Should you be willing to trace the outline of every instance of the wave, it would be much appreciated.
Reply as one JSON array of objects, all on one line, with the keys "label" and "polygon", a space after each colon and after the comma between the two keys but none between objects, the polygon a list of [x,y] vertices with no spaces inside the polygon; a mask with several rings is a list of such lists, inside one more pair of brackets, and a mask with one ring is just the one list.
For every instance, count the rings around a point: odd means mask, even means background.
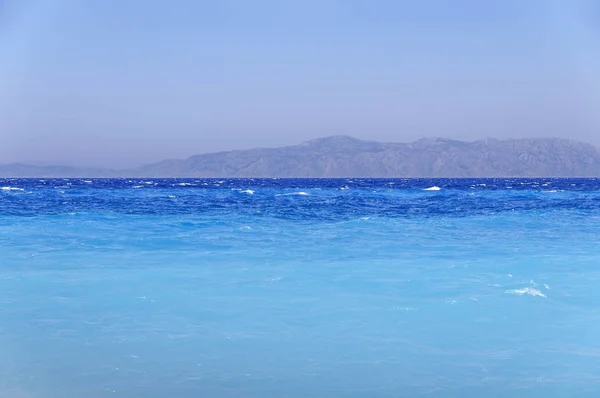
[{"label": "wave", "polygon": [[275,196],[286,196],[295,195],[304,196],[308,196],[310,195],[306,192],[302,191],[298,192],[294,192],[290,193],[278,194]]},{"label": "wave", "polygon": [[527,294],[529,295],[541,297],[545,298],[547,296],[540,291],[540,290],[529,287],[525,287],[527,288],[517,289],[505,290],[504,294],[523,295]]}]

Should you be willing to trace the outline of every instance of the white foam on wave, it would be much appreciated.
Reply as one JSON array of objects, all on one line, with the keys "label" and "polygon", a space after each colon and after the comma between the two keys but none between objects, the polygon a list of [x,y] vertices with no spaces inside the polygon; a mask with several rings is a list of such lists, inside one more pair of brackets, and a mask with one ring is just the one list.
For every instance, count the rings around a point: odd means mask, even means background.
[{"label": "white foam on wave", "polygon": [[301,191],[299,192],[294,192],[290,193],[278,194],[275,196],[286,196],[295,195],[304,196],[308,196],[310,195],[306,192]]},{"label": "white foam on wave", "polygon": [[527,294],[529,295],[541,297],[545,298],[547,296],[537,289],[536,289],[529,287],[525,287],[527,288],[517,289],[505,290],[504,294],[523,295]]},{"label": "white foam on wave", "polygon": [[241,193],[245,193],[251,195],[253,195],[255,192],[254,191],[250,189],[245,189],[247,190],[242,190]]},{"label": "white foam on wave", "polygon": [[442,188],[435,186],[427,188],[423,189],[426,191],[437,191],[442,190],[440,189]]},{"label": "white foam on wave", "polygon": [[1,187],[0,189],[3,191],[24,191],[24,189],[22,188],[15,187],[11,187],[5,186],[7,187]]},{"label": "white foam on wave", "polygon": [[139,189],[144,187],[141,185],[137,185],[132,187],[134,189]]},{"label": "white foam on wave", "polygon": [[183,186],[191,186],[195,185],[195,184],[184,182],[182,182],[176,185]]}]

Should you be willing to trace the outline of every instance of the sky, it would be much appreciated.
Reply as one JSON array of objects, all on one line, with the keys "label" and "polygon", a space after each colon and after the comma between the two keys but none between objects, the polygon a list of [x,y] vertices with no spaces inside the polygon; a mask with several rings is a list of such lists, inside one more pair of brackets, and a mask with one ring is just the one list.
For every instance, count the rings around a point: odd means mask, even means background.
[{"label": "sky", "polygon": [[343,134],[359,138],[391,142],[408,142],[423,137],[442,137],[458,139],[552,137],[572,138],[600,145],[600,0],[514,0],[492,1],[470,0],[210,0],[129,0],[109,1],[81,0],[0,0],[0,163],[19,162],[84,166],[129,167],[169,158],[180,158],[207,152],[294,144],[323,136]]}]

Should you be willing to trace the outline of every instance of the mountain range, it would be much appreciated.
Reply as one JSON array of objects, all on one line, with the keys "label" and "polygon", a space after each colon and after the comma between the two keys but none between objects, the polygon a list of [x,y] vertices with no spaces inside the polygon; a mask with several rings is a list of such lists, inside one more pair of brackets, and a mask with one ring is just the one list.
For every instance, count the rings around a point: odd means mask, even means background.
[{"label": "mountain range", "polygon": [[470,142],[438,138],[426,138],[410,143],[386,143],[361,140],[347,136],[331,136],[302,143],[297,145],[275,148],[260,148],[213,153],[192,156],[186,159],[172,159],[125,170],[55,166],[38,166],[15,163],[0,165],[0,177],[11,178],[42,178],[63,177],[68,178],[133,177],[256,178],[264,177],[301,178],[369,177],[373,178],[480,177],[600,177],[600,149],[592,145],[568,139],[547,138],[539,139],[510,139],[506,140],[488,139]]}]

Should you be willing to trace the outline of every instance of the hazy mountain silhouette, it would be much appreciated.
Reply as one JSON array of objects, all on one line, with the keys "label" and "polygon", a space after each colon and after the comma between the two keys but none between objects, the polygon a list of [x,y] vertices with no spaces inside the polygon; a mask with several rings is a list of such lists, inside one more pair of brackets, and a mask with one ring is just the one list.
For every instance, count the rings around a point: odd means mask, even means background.
[{"label": "hazy mountain silhouette", "polygon": [[156,178],[165,177],[283,177],[297,178],[302,177],[457,177],[600,177],[600,150],[592,145],[568,139],[517,139],[503,140],[489,139],[472,142],[435,138],[422,139],[412,143],[384,143],[360,140],[346,136],[333,136],[310,141],[297,145],[275,148],[259,148],[197,155],[181,160],[167,160],[127,170],[88,169],[54,166],[42,167],[18,164],[0,165],[0,177],[152,177]]}]

